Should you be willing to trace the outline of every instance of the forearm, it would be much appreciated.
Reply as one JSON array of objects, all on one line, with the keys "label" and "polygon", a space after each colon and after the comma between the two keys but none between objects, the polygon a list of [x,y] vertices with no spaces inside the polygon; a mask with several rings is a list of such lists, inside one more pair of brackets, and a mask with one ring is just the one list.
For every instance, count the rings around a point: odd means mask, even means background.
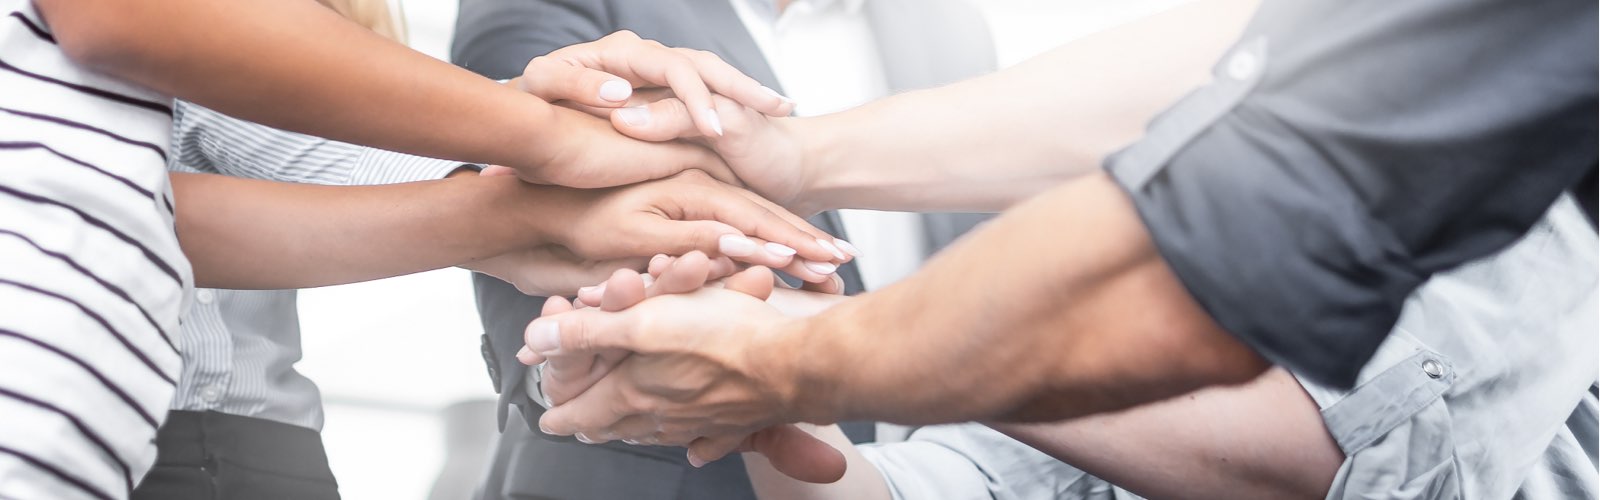
[{"label": "forearm", "polygon": [[863,208],[912,211],[946,210],[997,211],[1068,179],[1099,169],[1103,158],[1142,136],[1145,124],[1172,102],[1209,80],[1208,68],[1239,35],[1258,0],[1199,0],[1189,4],[1078,40],[1006,70],[944,87],[903,94],[837,114],[792,121],[803,139],[808,176],[804,197],[808,209]]},{"label": "forearm", "polygon": [[834,483],[820,484],[796,480],[776,470],[765,457],[757,453],[744,453],[743,459],[753,487],[761,500],[823,500],[845,498],[860,500],[890,500],[891,495],[879,470],[858,451],[839,427],[831,425],[819,427],[799,424],[807,431],[842,452],[848,464],[845,475]]},{"label": "forearm", "polygon": [[379,186],[337,187],[267,182],[210,175],[173,173],[172,177],[176,201],[180,241],[194,268],[198,286],[243,289],[303,288],[369,280],[452,266],[543,243],[551,232],[539,221],[560,219],[556,211],[576,202],[560,198],[572,191],[526,184],[513,177],[474,177]]},{"label": "forearm", "polygon": [[1055,423],[1031,425],[998,425],[998,429],[1076,467],[1146,497],[1238,499],[1317,498],[1324,496],[1344,457],[1326,429],[1318,407],[1288,372],[1276,368],[1251,383],[1235,387],[1211,388],[1120,412]]},{"label": "forearm", "polygon": [[548,153],[550,106],[540,100],[403,47],[343,19],[312,1],[243,0],[239,1],[173,0],[126,2],[94,0],[42,0],[38,2],[65,49],[81,64],[235,116],[280,128],[351,142],[435,157],[526,167],[539,165]]},{"label": "forearm", "polygon": [[[842,303],[813,318],[779,323],[753,355],[793,381],[794,417],[821,423],[854,418],[925,424],[983,419],[1057,420],[1117,409],[1181,394],[1210,384],[1246,382],[1266,368],[1266,362],[1218,327],[1188,295],[1156,251],[1126,195],[1104,174],[1095,174],[1049,192],[1015,208],[933,259],[922,271],[895,285]],[[973,276],[983,276],[983,286],[971,286]],[[881,335],[886,331],[916,332],[908,335]],[[1085,238],[1050,237],[1054,235],[1093,235]]]}]

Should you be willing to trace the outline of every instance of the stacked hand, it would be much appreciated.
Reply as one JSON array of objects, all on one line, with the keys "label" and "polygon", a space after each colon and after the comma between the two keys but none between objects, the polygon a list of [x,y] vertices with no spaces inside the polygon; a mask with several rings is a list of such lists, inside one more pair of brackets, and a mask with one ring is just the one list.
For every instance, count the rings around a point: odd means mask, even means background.
[{"label": "stacked hand", "polygon": [[[562,298],[550,298],[542,312],[546,318],[528,328],[528,346],[517,357],[529,365],[543,362],[543,395],[554,407],[541,421],[541,428],[556,434],[572,434],[588,444],[616,440],[636,444],[688,444],[690,463],[698,466],[736,450],[765,453],[777,469],[802,480],[831,483],[843,474],[845,462],[839,452],[796,427],[757,417],[781,413],[784,398],[769,391],[765,375],[739,358],[744,345],[736,336],[681,329],[680,345],[709,349],[705,354],[674,350],[670,342],[654,347],[629,343],[616,322],[592,336],[561,330],[560,325],[587,326],[580,317],[592,312],[613,313],[647,324],[664,322],[679,326],[691,325],[699,309],[681,307],[690,299],[703,308],[707,301],[721,301],[729,317],[747,317],[754,322],[782,318],[782,312],[764,302],[774,294],[774,276],[769,270],[757,266],[727,275],[730,266],[695,251],[681,258],[659,256],[651,261],[649,276],[620,270],[603,284],[580,293],[578,307]],[[672,410],[679,403],[699,403],[720,401],[711,414]],[[815,294],[780,289],[778,293]]]},{"label": "stacked hand", "polygon": [[[704,138],[730,137],[730,144],[757,128],[745,126],[754,118],[792,113],[794,104],[707,52],[666,47],[625,31],[588,43],[571,46],[531,60],[522,76],[507,83],[562,106],[554,110],[562,145],[535,166],[489,167],[483,175],[514,175],[529,182],[591,189],[562,191],[575,209],[563,215],[539,214],[561,221],[552,243],[463,266],[505,279],[527,294],[569,294],[578,284],[595,282],[617,268],[642,269],[647,255],[681,255],[693,249],[749,265],[771,266],[808,282],[837,286],[834,271],[854,253],[854,247],[824,233],[766,198],[740,188],[741,178],[730,171],[721,155],[706,148]],[[613,122],[645,112],[645,103],[654,108],[672,107],[674,119],[634,128],[635,138],[622,134],[600,117],[610,116]],[[753,156],[729,155],[744,164],[754,164]],[[774,160],[768,164],[775,169],[787,168]]]}]

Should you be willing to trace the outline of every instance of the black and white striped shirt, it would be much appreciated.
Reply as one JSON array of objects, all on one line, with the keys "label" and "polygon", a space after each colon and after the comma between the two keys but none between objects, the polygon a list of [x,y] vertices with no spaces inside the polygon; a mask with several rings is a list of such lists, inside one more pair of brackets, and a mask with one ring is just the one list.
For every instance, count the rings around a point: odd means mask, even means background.
[{"label": "black and white striped shirt", "polygon": [[0,209],[0,498],[123,499],[156,459],[152,441],[172,397],[181,362],[176,340],[180,314],[193,283],[192,273],[175,237],[173,204],[166,168],[172,111],[169,99],[143,88],[90,72],[69,62],[30,0],[0,0]]},{"label": "black and white striped shirt", "polygon": [[[320,394],[313,382],[293,369],[302,352],[295,290],[237,290],[199,289],[192,307],[186,313],[179,334],[185,363],[172,409],[199,411],[210,410],[320,429],[324,420]],[[289,132],[233,118],[191,103],[176,101],[171,169],[176,172],[208,173],[289,182],[340,185],[368,185],[440,179],[462,166],[461,162],[414,156]]]}]

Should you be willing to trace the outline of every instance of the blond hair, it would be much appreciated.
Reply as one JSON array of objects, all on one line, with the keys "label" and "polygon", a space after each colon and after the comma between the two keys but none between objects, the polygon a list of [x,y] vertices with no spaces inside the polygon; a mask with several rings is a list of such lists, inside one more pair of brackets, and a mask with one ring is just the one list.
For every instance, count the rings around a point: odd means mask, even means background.
[{"label": "blond hair", "polygon": [[407,36],[405,20],[401,12],[391,9],[388,0],[317,0],[322,4],[334,10],[344,17],[373,31],[385,37],[403,44],[407,43]]}]

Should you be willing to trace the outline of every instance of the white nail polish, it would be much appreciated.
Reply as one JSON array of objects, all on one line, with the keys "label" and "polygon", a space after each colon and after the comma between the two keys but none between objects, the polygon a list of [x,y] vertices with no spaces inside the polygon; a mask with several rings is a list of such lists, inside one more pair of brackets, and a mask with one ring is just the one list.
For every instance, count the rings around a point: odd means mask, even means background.
[{"label": "white nail polish", "polygon": [[632,95],[632,87],[628,82],[621,80],[610,80],[601,85],[599,91],[599,97],[603,100],[611,102],[624,102]]},{"label": "white nail polish", "polygon": [[615,112],[621,120],[629,126],[640,127],[648,125],[651,115],[647,107],[643,106],[636,106],[617,109]]},{"label": "white nail polish", "polygon": [[824,239],[816,239],[817,243],[832,254],[838,259],[842,260],[846,257],[844,253],[831,242]]},{"label": "white nail polish", "polygon": [[818,274],[825,275],[834,273],[838,268],[832,263],[807,261],[803,264],[806,269]]},{"label": "white nail polish", "polygon": [[648,274],[643,274],[639,276],[645,287],[651,286],[655,280],[655,278]]},{"label": "white nail polish", "polygon": [[837,247],[850,255],[854,257],[860,257],[862,254],[860,250],[852,244],[847,241],[840,239],[835,239],[833,242]]},{"label": "white nail polish", "polygon": [[761,89],[767,93],[781,100],[786,103],[794,103],[795,101],[788,97],[781,94],[775,90],[768,87],[762,86]]},{"label": "white nail polish", "polygon": [[714,109],[706,109],[701,112],[705,120],[711,127],[716,136],[720,137],[724,135],[724,130],[720,121],[720,118]]},{"label": "white nail polish", "polygon": [[797,253],[795,249],[784,245],[773,242],[769,242],[764,245],[765,250],[770,254],[780,257],[787,257],[795,255]]},{"label": "white nail polish", "polygon": [[735,257],[745,257],[754,254],[757,250],[757,246],[755,242],[741,235],[723,235],[719,239],[719,251],[725,255]]}]

